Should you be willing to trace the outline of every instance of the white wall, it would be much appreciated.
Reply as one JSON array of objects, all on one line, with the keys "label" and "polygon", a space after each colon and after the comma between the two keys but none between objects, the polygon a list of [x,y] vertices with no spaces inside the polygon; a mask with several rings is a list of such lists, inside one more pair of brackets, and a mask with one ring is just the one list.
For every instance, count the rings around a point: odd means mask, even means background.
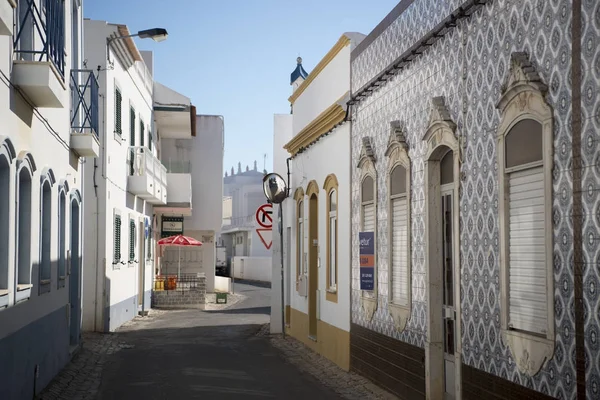
[{"label": "white wall", "polygon": [[[271,303],[271,324],[270,329],[271,333],[281,333],[282,321],[281,310],[282,306],[281,301],[281,253],[280,238],[276,223],[272,231],[273,243],[271,248],[272,252],[272,282],[271,286],[272,290]],[[289,114],[276,114],[274,117],[274,128],[273,171],[287,179],[287,171],[286,160],[289,155],[282,147],[291,140],[293,135],[293,116]],[[286,295],[285,305],[289,305],[290,264],[284,260],[284,287]],[[292,217],[287,210],[293,200],[286,199],[283,204],[284,216],[284,224]],[[278,211],[274,210],[274,222]]]},{"label": "white wall", "polygon": [[[9,197],[9,242],[8,275],[10,305],[7,309],[0,311],[0,340],[32,322],[52,312],[65,307],[69,300],[69,289],[68,278],[65,287],[57,289],[58,225],[58,188],[60,180],[66,180],[71,191],[80,190],[84,166],[69,150],[70,130],[70,105],[68,101],[64,109],[39,108],[34,111],[18,92],[10,86],[13,55],[12,48],[13,36],[0,36],[0,145],[5,138],[10,138],[17,156],[22,152],[30,152],[38,169],[32,177],[31,277],[33,285],[31,299],[14,307],[15,258],[16,238],[14,233],[16,228],[15,203],[16,160],[13,160],[10,169],[10,181],[11,193],[0,193],[0,195]],[[38,284],[40,251],[39,235],[40,227],[40,175],[45,168],[52,168],[57,181],[52,188],[52,234],[51,241],[52,279],[50,292],[38,296],[39,288]],[[71,59],[71,4],[65,5],[65,45],[67,52],[65,63],[65,87],[69,87]],[[68,192],[66,227],[67,240],[66,247],[69,251],[70,200]],[[83,11],[79,9],[80,24]],[[66,89],[65,98],[69,97]]]},{"label": "white wall", "polygon": [[224,117],[199,115],[196,122],[197,136],[192,142],[192,193],[193,209],[191,217],[186,217],[184,221],[185,229],[211,231],[218,235],[221,229],[222,217],[223,172],[224,136]]},{"label": "white wall", "polygon": [[227,293],[231,293],[232,283],[232,281],[230,277],[215,276],[215,287],[214,291],[216,292]]},{"label": "white wall", "polygon": [[272,278],[272,257],[234,257],[232,270],[234,278],[239,279],[252,280],[256,281],[271,282]]},{"label": "white wall", "polygon": [[[134,107],[136,114],[135,145],[140,145],[140,117],[146,125],[144,144],[148,146],[148,134],[152,121],[152,83],[147,81],[148,75],[140,76],[137,71],[146,69],[145,65],[131,65],[126,69],[111,48],[111,60],[114,64],[114,69],[106,69],[99,74],[101,151],[95,176],[98,187],[98,200],[92,187],[86,187],[86,195],[90,201],[86,207],[86,219],[95,220],[98,211],[99,224],[91,235],[85,235],[86,262],[84,275],[85,288],[84,330],[102,330],[107,317],[104,313],[106,307],[110,307],[119,314],[110,318],[110,330],[114,329],[137,312],[136,297],[138,293],[139,268],[144,268],[145,277],[153,275],[152,261],[145,262],[146,256],[139,254],[139,236],[142,232],[136,231],[136,263],[128,264],[129,242],[129,219],[134,219],[137,228],[141,219],[152,216],[152,206],[141,199],[127,192],[128,167],[127,158],[130,141],[130,106]],[[85,48],[89,66],[106,66],[106,38],[117,28],[102,21],[85,20]],[[121,261],[126,264],[113,264],[114,218],[115,213],[121,213]],[[114,132],[115,86],[122,91],[122,133],[120,137]],[[103,299],[102,286],[106,289],[107,297]],[[94,171],[90,171],[89,181],[93,180]],[[156,155],[156,145],[152,151]],[[145,290],[151,290],[147,284]],[[94,260],[97,251],[98,259]]]}]

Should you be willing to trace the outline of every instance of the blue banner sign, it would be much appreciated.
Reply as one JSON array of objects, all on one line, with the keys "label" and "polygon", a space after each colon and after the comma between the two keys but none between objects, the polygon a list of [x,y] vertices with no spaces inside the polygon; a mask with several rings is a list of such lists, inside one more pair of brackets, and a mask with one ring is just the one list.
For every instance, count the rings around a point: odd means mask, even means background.
[{"label": "blue banner sign", "polygon": [[359,255],[360,259],[360,290],[374,290],[375,256],[374,232],[359,232],[359,241],[360,251]]}]

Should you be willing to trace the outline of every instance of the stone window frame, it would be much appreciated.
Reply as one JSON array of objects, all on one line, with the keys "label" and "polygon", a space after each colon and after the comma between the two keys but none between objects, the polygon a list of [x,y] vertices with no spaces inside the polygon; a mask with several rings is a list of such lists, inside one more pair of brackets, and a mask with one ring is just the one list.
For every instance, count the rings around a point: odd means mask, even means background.
[{"label": "stone window frame", "polygon": [[8,190],[0,192],[7,199],[6,206],[6,220],[4,221],[4,226],[0,226],[0,240],[2,240],[5,246],[5,261],[4,268],[0,268],[0,274],[4,275],[5,284],[0,286],[0,309],[8,307],[10,300],[10,294],[12,293],[10,260],[11,244],[10,223],[10,218],[12,209],[11,204],[12,204],[13,184],[13,176],[11,172],[16,153],[12,142],[8,137],[0,136],[0,158],[4,158],[8,169]]},{"label": "stone window frame", "polygon": [[[326,251],[326,287],[326,300],[331,302],[338,303],[339,279],[339,272],[338,268],[339,262],[339,193],[339,184],[335,174],[329,174],[326,178],[324,182],[323,188],[327,197],[326,202],[326,212],[325,216],[326,226],[326,236],[327,240]],[[330,230],[331,214],[331,197],[333,191],[336,199],[336,212],[335,216],[336,220],[335,247],[336,256],[334,269],[335,273],[335,287],[330,285],[331,279],[331,234]]]},{"label": "stone window frame", "polygon": [[[39,244],[39,274],[38,278],[39,286],[39,294],[47,293],[51,291],[52,272],[52,250],[53,228],[52,217],[54,213],[53,188],[56,181],[54,173],[51,168],[46,167],[41,173],[39,187],[39,232],[38,236]],[[44,241],[46,240],[44,232],[44,223],[49,223],[48,235],[49,233],[48,244],[47,277],[44,274],[44,254],[45,248]],[[45,192],[47,186],[48,188],[49,214],[45,214]]]},{"label": "stone window frame", "polygon": [[[454,196],[453,213],[454,304],[455,314],[455,398],[461,398],[462,333],[460,257],[460,202],[459,193],[461,178],[460,169],[462,148],[459,141],[460,137],[456,132],[457,128],[446,105],[445,97],[434,97],[431,103],[431,113],[427,129],[422,139],[426,144],[424,158],[425,213],[425,266],[426,298],[428,306],[426,321],[428,327],[425,348],[426,352],[425,367],[429,372],[426,378],[426,394],[428,398],[442,398],[444,390],[444,340],[442,302],[443,304],[441,289],[443,285],[442,272],[431,265],[442,265],[441,244],[441,237],[436,234],[438,227],[435,220],[431,218],[430,212],[432,207],[441,212],[440,197],[441,191],[440,162],[449,149],[453,152],[453,192]],[[438,271],[432,278],[432,270]],[[436,304],[435,308],[430,304]]]},{"label": "stone window frame", "polygon": [[505,153],[505,138],[515,124],[526,119],[534,120],[542,125],[543,149],[544,189],[546,199],[552,199],[553,137],[553,111],[545,98],[548,89],[529,60],[528,55],[522,51],[511,54],[511,63],[509,72],[501,89],[501,97],[496,107],[499,111],[501,116],[497,131],[497,150],[499,209],[500,267],[500,286],[501,334],[503,341],[509,348],[520,373],[532,377],[538,373],[546,361],[553,357],[555,344],[554,293],[552,203],[552,200],[545,203],[545,223],[547,297],[547,333],[544,337],[526,332],[511,330],[508,326],[509,311],[508,280],[508,220],[506,213],[508,209],[507,198],[507,174],[504,161]]},{"label": "stone window frame", "polygon": [[[17,156],[16,169],[16,188],[15,195],[17,206],[15,210],[15,280],[16,284],[15,297],[15,303],[29,299],[31,296],[31,290],[33,286],[31,273],[32,271],[32,256],[31,247],[33,232],[33,178],[37,168],[36,164],[30,152],[23,151]],[[30,188],[29,197],[30,203],[29,216],[28,237],[25,241],[28,247],[28,254],[27,282],[21,281],[19,274],[21,272],[19,267],[20,259],[20,220],[19,215],[21,198],[20,197],[20,188],[21,182],[20,175],[24,172],[28,173]]]},{"label": "stone window frame", "polygon": [[[412,261],[411,218],[411,160],[408,153],[409,149],[403,129],[400,121],[393,121],[390,125],[391,130],[387,148],[385,154],[388,159],[387,181],[388,201],[388,216],[392,215],[391,182],[391,175],[395,168],[399,166],[405,168],[406,178],[407,223],[408,234],[407,237],[407,261],[408,303],[405,305],[395,304],[393,299],[392,264],[392,250],[388,251],[388,297],[388,308],[394,322],[396,329],[400,332],[404,330],[411,315],[412,305]],[[391,223],[388,223],[388,243],[392,243],[392,233],[393,227]]]},{"label": "stone window frame", "polygon": [[[294,199],[296,202],[295,224],[296,240],[296,291],[299,291],[300,278],[303,274],[303,264],[304,258],[302,253],[300,250],[300,240],[305,244],[304,238],[305,224],[305,200],[304,202],[305,194],[302,187],[298,187],[295,191],[294,195]],[[302,218],[302,230],[300,233],[300,218]],[[304,251],[305,246],[302,246]],[[302,209],[302,215],[300,212]]]},{"label": "stone window frame", "polygon": [[375,164],[376,160],[370,137],[363,137],[362,142],[362,147],[357,168],[361,169],[359,182],[360,188],[359,201],[361,205],[359,208],[360,224],[360,231],[363,227],[362,187],[365,179],[369,176],[373,181],[373,196],[375,225],[374,234],[374,246],[375,250],[374,261],[374,287],[372,296],[365,296],[365,292],[359,289],[360,295],[361,305],[364,311],[367,322],[371,320],[377,308],[378,302],[378,265],[377,246],[378,242],[377,227],[378,218],[377,217],[378,202],[377,189],[377,173]]}]

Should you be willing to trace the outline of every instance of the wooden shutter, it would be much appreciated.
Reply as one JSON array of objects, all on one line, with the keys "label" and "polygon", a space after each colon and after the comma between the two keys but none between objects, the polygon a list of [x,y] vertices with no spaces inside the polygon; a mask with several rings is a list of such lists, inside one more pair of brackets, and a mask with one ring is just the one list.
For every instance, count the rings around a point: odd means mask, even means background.
[{"label": "wooden shutter", "polygon": [[145,139],[145,128],[144,123],[140,118],[140,146],[144,146],[145,142],[144,137]]},{"label": "wooden shutter", "polygon": [[361,229],[365,232],[374,232],[375,230],[375,209],[374,204],[365,204],[367,205],[363,205],[363,229]]},{"label": "wooden shutter", "polygon": [[130,220],[129,229],[129,258],[130,262],[135,260],[135,224],[134,220]]},{"label": "wooden shutter", "polygon": [[132,106],[130,109],[130,146],[135,146],[135,134],[136,118],[136,114],[135,110]]},{"label": "wooden shutter", "polygon": [[394,304],[403,305],[408,305],[408,248],[407,210],[407,199],[404,197],[392,199],[392,238],[391,242],[392,248],[392,299]]},{"label": "wooden shutter", "polygon": [[148,131],[148,146],[149,150],[152,150],[153,139],[151,130],[149,128]]},{"label": "wooden shutter", "polygon": [[121,92],[117,88],[115,91],[115,132],[120,135],[122,134],[122,97]]},{"label": "wooden shutter", "polygon": [[546,263],[545,248],[545,215],[544,178],[543,167],[538,167],[516,172],[509,174],[509,327],[530,332],[545,334],[547,329]]},{"label": "wooden shutter", "polygon": [[114,260],[115,262],[120,261],[121,257],[120,249],[121,245],[121,217],[118,215],[115,216],[114,227]]}]

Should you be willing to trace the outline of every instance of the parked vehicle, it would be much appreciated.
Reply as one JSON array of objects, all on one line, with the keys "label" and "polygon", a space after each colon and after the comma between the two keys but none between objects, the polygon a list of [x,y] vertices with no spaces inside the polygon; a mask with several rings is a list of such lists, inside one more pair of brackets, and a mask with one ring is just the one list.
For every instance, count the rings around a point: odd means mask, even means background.
[{"label": "parked vehicle", "polygon": [[227,248],[218,246],[216,248],[216,275],[221,276],[228,276],[227,266],[227,262],[226,249]]}]

